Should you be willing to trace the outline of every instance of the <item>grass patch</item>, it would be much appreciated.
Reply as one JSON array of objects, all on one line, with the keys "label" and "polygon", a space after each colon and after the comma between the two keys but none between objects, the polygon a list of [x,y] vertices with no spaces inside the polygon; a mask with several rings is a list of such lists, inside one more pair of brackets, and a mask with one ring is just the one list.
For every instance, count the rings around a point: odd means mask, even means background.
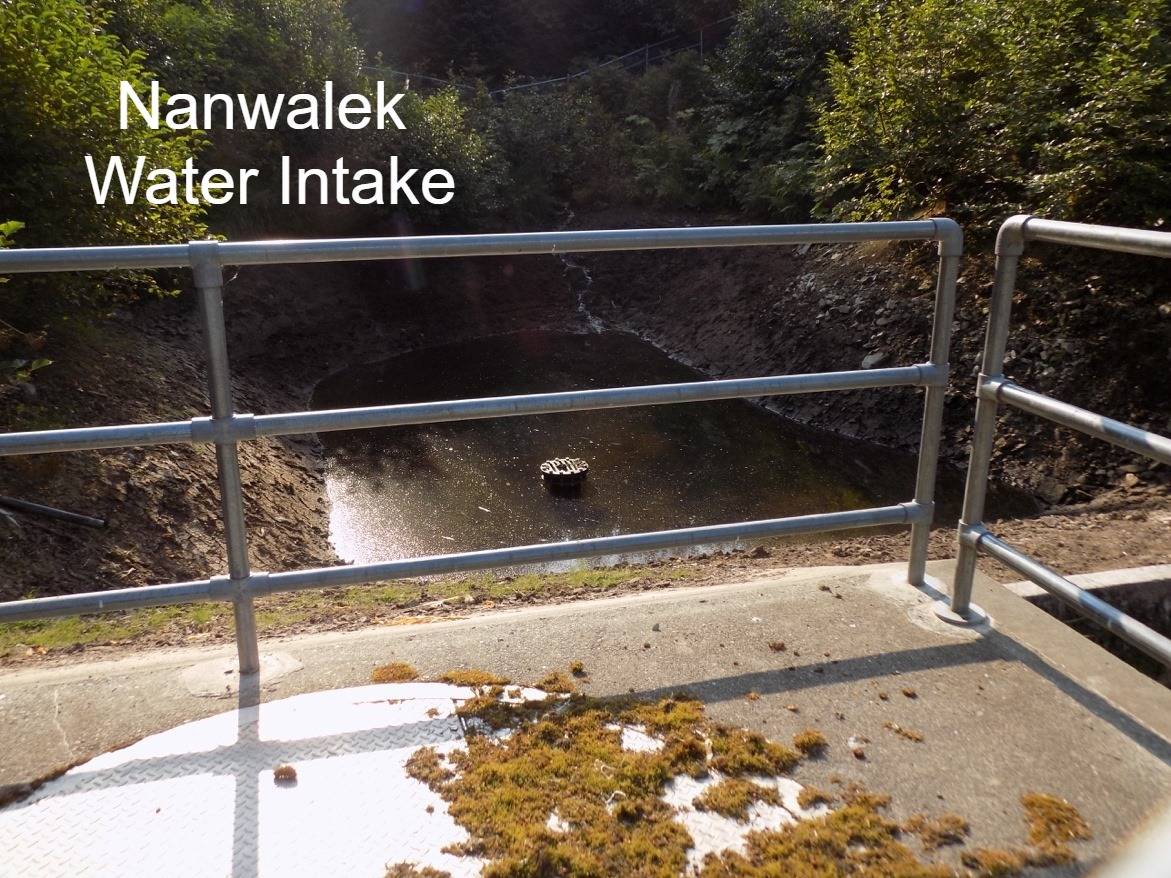
[{"label": "grass patch", "polygon": [[48,651],[101,642],[133,640],[178,626],[193,632],[207,631],[218,625],[226,627],[233,621],[230,604],[200,603],[184,606],[155,608],[130,612],[7,623],[0,626],[0,655],[11,654],[21,648]]},{"label": "grass patch", "polygon": [[[351,619],[355,616],[390,616],[434,600],[458,600],[471,595],[481,602],[519,598],[550,599],[616,588],[647,576],[647,572],[639,568],[622,567],[605,569],[583,568],[556,574],[529,574],[501,577],[485,574],[455,579],[423,582],[393,581],[379,585],[317,590],[269,596],[256,600],[257,629],[263,636],[281,633],[305,624],[329,623],[330,618]],[[111,642],[118,643],[163,636],[178,642],[190,634],[230,635],[234,618],[230,603],[207,602],[187,605],[57,619],[0,624],[0,656],[18,654],[30,649],[39,652]],[[676,568],[662,567],[652,570],[656,582],[679,582],[697,574],[695,568],[682,565]]]},{"label": "grass patch", "polygon": [[726,817],[743,820],[747,818],[750,806],[757,802],[775,805],[781,805],[781,798],[776,789],[763,786],[750,780],[739,778],[727,778],[708,788],[704,793],[693,800],[694,807],[702,811],[710,811]]},{"label": "grass patch", "polygon": [[408,663],[402,662],[394,662],[375,667],[371,674],[371,682],[376,683],[383,683],[404,682],[417,679],[419,675],[416,669]]}]

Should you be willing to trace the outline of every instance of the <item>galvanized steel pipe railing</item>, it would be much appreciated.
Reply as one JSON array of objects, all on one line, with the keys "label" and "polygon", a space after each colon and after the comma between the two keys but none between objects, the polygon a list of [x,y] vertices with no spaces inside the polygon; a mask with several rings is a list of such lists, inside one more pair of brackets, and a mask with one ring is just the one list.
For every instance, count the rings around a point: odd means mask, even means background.
[{"label": "galvanized steel pipe railing", "polygon": [[956,622],[977,622],[983,615],[970,601],[978,552],[984,551],[1146,654],[1171,667],[1171,640],[1095,597],[1066,578],[989,533],[983,519],[999,404],[1007,405],[1163,463],[1171,463],[1171,439],[1086,410],[1020,386],[1007,379],[1003,373],[1019,261],[1029,240],[1166,258],[1171,257],[1171,233],[1054,221],[1023,215],[1010,218],[1002,226],[997,237],[995,278],[977,392],[976,417],[962,515],[959,527],[957,565],[950,605],[939,610],[943,617]]},{"label": "galvanized steel pipe railing", "polygon": [[[886,525],[909,525],[912,529],[908,582],[923,584],[939,451],[957,273],[964,240],[959,226],[948,218],[900,222],[748,226],[254,242],[192,242],[188,244],[0,250],[0,274],[190,267],[193,272],[207,350],[210,415],[185,421],[0,434],[0,456],[187,443],[215,444],[229,572],[203,580],[0,603],[0,622],[213,600],[233,602],[241,674],[259,670],[259,651],[253,604],[255,597],[279,591],[354,584],[639,551]],[[234,412],[223,308],[223,266],[690,248],[828,244],[915,240],[938,242],[939,261],[930,356],[925,363],[892,368],[682,383],[322,411],[259,415]],[[384,563],[271,573],[250,570],[238,445],[260,437],[574,411],[899,386],[924,387],[925,398],[914,499],[894,506],[389,561]]]}]

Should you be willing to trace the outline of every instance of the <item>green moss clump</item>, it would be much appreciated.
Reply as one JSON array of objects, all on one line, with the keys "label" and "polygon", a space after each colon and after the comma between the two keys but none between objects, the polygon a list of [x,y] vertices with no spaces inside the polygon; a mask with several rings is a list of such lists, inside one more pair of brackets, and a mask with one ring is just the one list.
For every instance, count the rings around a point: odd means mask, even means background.
[{"label": "green moss clump", "polygon": [[[469,840],[447,849],[450,854],[483,857],[485,878],[574,878],[629,874],[647,878],[677,878],[686,870],[692,838],[662,797],[669,784],[682,773],[697,777],[717,771],[725,776],[694,801],[695,807],[738,819],[748,816],[753,802],[780,803],[777,791],[752,777],[782,775],[802,759],[799,753],[747,730],[717,725],[706,718],[702,703],[684,694],[651,702],[591,699],[578,695],[521,704],[502,702],[499,686],[494,694],[479,693],[459,710],[513,731],[509,736],[469,735],[466,751],[454,751],[445,760],[432,748],[419,749],[407,762],[407,772],[444,798],[451,817],[468,832]],[[776,830],[751,832],[743,854],[727,851],[704,858],[699,878],[952,878],[953,869],[923,861],[899,839],[900,826],[882,814],[890,798],[855,785],[842,785],[839,808]],[[971,861],[983,877],[1004,878],[1003,865],[1038,863],[1032,852],[998,858],[991,852],[973,852]],[[664,742],[661,750],[623,750],[622,729],[635,726]],[[958,831],[962,818],[938,818],[930,823],[939,838]],[[809,787],[798,799],[803,808],[832,800],[828,794]]]},{"label": "green moss clump", "polygon": [[383,683],[402,682],[414,680],[419,676],[415,668],[406,662],[394,662],[375,667],[371,674],[371,682],[376,683]]},{"label": "green moss clump", "polygon": [[[488,729],[495,730],[512,726],[542,714],[548,710],[548,705],[542,700],[519,703],[501,702],[495,689],[491,689],[467,700],[456,708],[455,713],[466,720],[473,719],[483,723]],[[472,726],[468,731],[475,732],[476,728]]]},{"label": "green moss clump", "polygon": [[711,767],[724,774],[736,776],[747,774],[776,775],[786,773],[800,761],[799,754],[782,745],[769,741],[758,733],[736,728],[717,727],[711,737],[712,755]]},{"label": "green moss clump", "polygon": [[444,766],[442,757],[432,747],[422,747],[414,752],[406,763],[406,771],[409,776],[431,787],[447,782],[454,777],[454,772]]},{"label": "green moss clump", "polygon": [[822,754],[828,746],[827,738],[817,729],[806,729],[796,734],[793,739],[793,745],[802,755],[810,756]]},{"label": "green moss clump", "polygon": [[702,811],[710,811],[726,817],[743,820],[747,818],[750,806],[756,802],[777,805],[781,804],[781,798],[776,789],[763,786],[752,781],[739,778],[727,778],[708,788],[704,793],[693,800],[694,807]]},{"label": "green moss clump", "polygon": [[817,805],[822,804],[828,805],[832,803],[834,798],[833,795],[813,786],[806,786],[798,793],[797,800],[798,805],[803,809],[809,809]]},{"label": "green moss clump", "polygon": [[450,873],[427,866],[420,867],[405,861],[389,866],[385,874],[385,878],[451,878]]},{"label": "green moss clump", "polygon": [[1029,842],[1054,863],[1070,862],[1075,858],[1067,842],[1088,839],[1093,837],[1088,825],[1074,806],[1062,799],[1044,793],[1025,793],[1021,798],[1029,828]]},{"label": "green moss clump", "polygon": [[1031,858],[1028,852],[1015,850],[1007,850],[979,848],[963,852],[961,859],[963,865],[976,871],[977,878],[1014,878],[1020,874],[1026,866],[1031,865]]},{"label": "green moss clump", "polygon": [[930,818],[923,814],[914,815],[903,823],[903,832],[918,835],[925,849],[934,850],[947,845],[962,844],[970,829],[968,821],[959,815],[949,813]]},{"label": "green moss clump", "polygon": [[[429,784],[448,802],[450,815],[472,835],[471,848],[490,861],[484,876],[637,874],[648,876],[677,876],[684,870],[690,839],[685,829],[673,819],[673,810],[658,797],[672,775],[661,752],[649,753],[622,750],[620,729],[608,728],[621,718],[621,709],[583,700],[558,702],[535,721],[520,725],[504,742],[478,735],[468,739],[468,750],[451,755],[457,776]],[[561,834],[548,828],[547,821],[554,810],[572,830]]]},{"label": "green moss clump", "polygon": [[860,796],[856,801],[820,817],[803,820],[777,830],[759,831],[748,834],[745,854],[730,852],[707,855],[702,866],[701,878],[772,878],[779,875],[788,878],[828,878],[848,875],[869,878],[951,878],[953,871],[943,866],[920,862],[910,848],[898,841],[899,827],[880,813],[876,803],[882,798]]},{"label": "green moss clump", "polygon": [[440,681],[454,685],[474,688],[498,686],[506,686],[511,682],[508,678],[478,669],[454,669],[446,672],[439,677]]},{"label": "green moss clump", "polygon": [[547,675],[535,684],[535,687],[548,693],[559,694],[565,694],[574,692],[576,688],[575,684],[568,678],[563,673],[554,671]]}]

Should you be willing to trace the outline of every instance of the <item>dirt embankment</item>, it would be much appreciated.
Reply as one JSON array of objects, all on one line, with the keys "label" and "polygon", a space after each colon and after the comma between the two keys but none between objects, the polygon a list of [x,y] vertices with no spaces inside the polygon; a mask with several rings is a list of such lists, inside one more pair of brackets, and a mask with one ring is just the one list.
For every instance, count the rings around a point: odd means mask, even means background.
[{"label": "dirt embankment", "polygon": [[[574,319],[574,304],[560,264],[546,257],[380,266],[325,266],[242,270],[228,275],[225,302],[237,411],[255,413],[304,410],[314,383],[331,371],[356,362],[377,360],[417,347],[529,327],[561,327]],[[108,519],[107,528],[93,529],[25,515],[19,516],[19,530],[0,519],[0,600],[203,578],[226,570],[213,447],[175,445],[150,448],[6,458],[0,466],[0,493]],[[0,396],[0,423],[15,431],[187,419],[209,413],[202,334],[192,293],[177,298],[142,306],[88,330],[55,334],[46,353],[55,363],[37,374],[35,387],[9,387]],[[274,571],[339,563],[328,543],[328,511],[317,444],[312,436],[250,441],[239,446],[253,569]]]},{"label": "dirt embankment", "polygon": [[[926,360],[934,301],[934,246],[883,246],[688,250],[599,254],[584,257],[593,278],[586,301],[592,313],[609,324],[632,330],[715,377],[812,372],[903,365]],[[1024,261],[1006,372],[1025,386],[1164,434],[1171,429],[1171,285],[1097,253],[1079,260],[1054,250]],[[1086,502],[1112,490],[1164,496],[1171,481],[1171,469],[1026,415],[1003,410],[993,472],[1049,504]],[[769,407],[799,421],[891,447],[914,450],[919,436],[922,403],[918,392],[900,389],[774,398]],[[994,267],[978,243],[961,264],[952,354],[952,379],[945,421],[944,462],[965,467],[974,411],[974,393]],[[578,227],[606,228],[650,224],[702,224],[693,217],[649,217],[623,212],[579,217]]]},{"label": "dirt embankment", "polygon": [[[604,324],[637,332],[714,377],[839,369],[916,362],[925,356],[933,292],[929,257],[920,252],[761,248],[736,251],[675,251],[574,257],[593,275],[583,301]],[[303,410],[314,384],[331,371],[420,347],[521,329],[585,327],[577,300],[583,277],[547,256],[241,270],[227,286],[226,305],[238,412]],[[22,515],[20,532],[0,521],[1,599],[202,578],[225,570],[213,450],[205,446],[162,446],[157,448],[6,459],[0,467],[0,493],[110,518],[107,529],[92,530]],[[139,308],[93,330],[55,337],[54,365],[38,373],[35,390],[11,388],[0,397],[0,419],[10,430],[184,419],[207,412],[202,338],[191,294]],[[1067,433],[1011,417],[1000,438],[997,468],[1048,499],[1080,502],[1060,514],[1059,531],[1084,524],[1085,534],[1057,549],[1062,568],[1074,572],[1165,560],[1171,539],[1165,472],[1125,455],[1071,442]],[[1012,369],[1026,383],[1046,391],[1068,389],[1114,360],[1124,365],[1095,397],[1062,396],[1164,430],[1171,394],[1157,397],[1168,370],[1143,366],[1165,323],[1136,307],[1124,311],[1115,327],[1101,312],[1116,303],[1104,296],[1098,306],[1078,305],[1078,332],[1051,320],[1014,339]],[[241,448],[253,566],[264,571],[336,563],[327,539],[328,511],[317,448],[311,436],[246,443]],[[779,398],[776,408],[797,420],[889,446],[908,449],[917,439],[921,411],[917,392],[896,390]],[[969,263],[961,280],[953,395],[948,411],[947,461],[962,466],[972,409],[970,397],[990,274],[987,263]],[[772,563],[881,560],[905,538],[874,537],[783,551]],[[578,228],[699,224],[697,218],[625,213],[578,218]],[[1004,528],[1029,546],[1053,528],[1040,519]],[[932,554],[949,556],[952,537],[941,529]],[[1098,338],[1133,347],[1123,358]],[[1021,326],[1040,319],[1034,309],[1023,307]],[[1078,481],[1088,460],[1089,481]]]}]

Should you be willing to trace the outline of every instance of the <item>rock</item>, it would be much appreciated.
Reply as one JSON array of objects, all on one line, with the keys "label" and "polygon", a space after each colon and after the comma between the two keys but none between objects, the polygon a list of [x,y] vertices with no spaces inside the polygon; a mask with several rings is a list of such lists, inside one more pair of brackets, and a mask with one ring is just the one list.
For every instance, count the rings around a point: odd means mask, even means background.
[{"label": "rock", "polygon": [[765,546],[756,546],[750,554],[750,557],[755,558],[766,558],[771,557],[771,553]]},{"label": "rock", "polygon": [[1141,481],[1138,475],[1134,473],[1126,473],[1122,480],[1122,484],[1127,488],[1136,488],[1141,482]]},{"label": "rock", "polygon": [[887,356],[886,352],[876,351],[865,356],[862,361],[861,367],[864,369],[870,369],[878,366],[887,360]]}]

